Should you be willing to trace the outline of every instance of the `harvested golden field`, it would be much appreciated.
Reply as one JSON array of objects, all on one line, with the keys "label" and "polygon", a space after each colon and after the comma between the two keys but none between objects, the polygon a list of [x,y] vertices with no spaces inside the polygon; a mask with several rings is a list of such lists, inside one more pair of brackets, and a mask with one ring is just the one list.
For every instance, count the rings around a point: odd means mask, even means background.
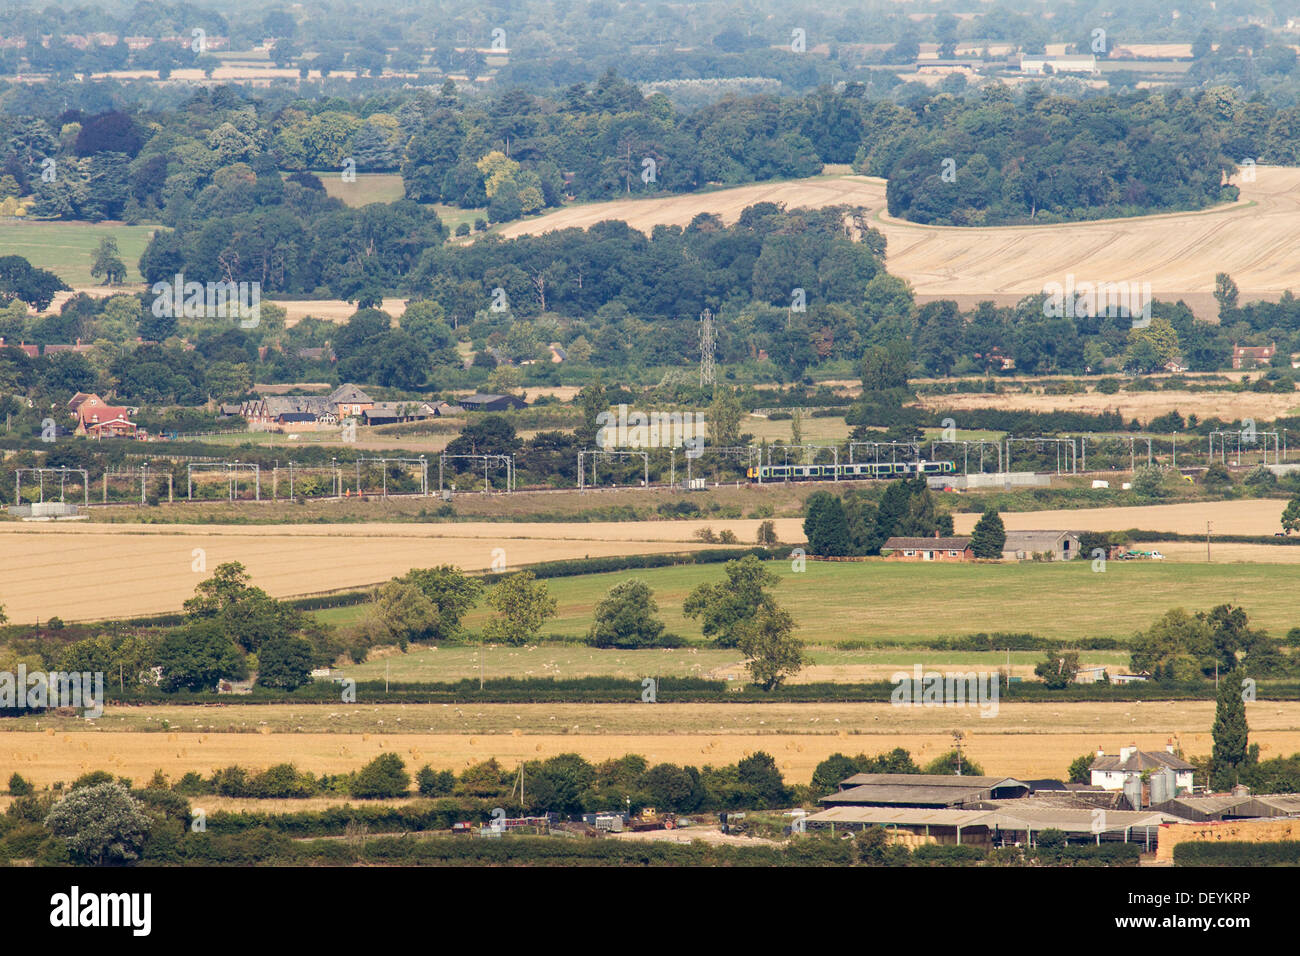
[{"label": "harvested golden field", "polygon": [[[1300,562],[1300,547],[1279,545],[1275,546],[1212,541],[1210,551],[1210,562],[1218,564],[1239,562],[1248,563],[1287,564]],[[1177,562],[1207,562],[1205,542],[1171,541],[1146,543],[1141,546],[1143,550],[1157,549],[1169,560]]]},{"label": "harvested golden field", "polygon": [[663,224],[687,225],[700,212],[716,213],[727,223],[735,222],[744,208],[762,202],[784,203],[787,207],[818,208],[831,205],[846,204],[873,209],[884,208],[885,181],[877,178],[847,175],[823,175],[810,178],[748,185],[705,192],[641,199],[625,199],[571,205],[547,214],[504,226],[498,233],[507,239],[576,227],[585,229],[601,221],[620,220],[648,234],[655,226]]},{"label": "harvested golden field", "polygon": [[[1287,502],[1280,499],[1257,499],[1251,500],[1196,502],[1162,505],[1025,512],[1005,512],[1001,515],[1007,530],[1062,529],[1095,531],[1137,529],[1189,534],[1205,534],[1207,520],[1211,522],[1213,534],[1271,535],[1281,529],[1280,516]],[[955,533],[970,534],[980,515],[970,513],[954,514]],[[1284,556],[1272,560],[1291,560]],[[1277,552],[1291,549],[1278,547]]]},{"label": "harvested golden field", "polygon": [[[1121,392],[1109,395],[1093,391],[1081,394],[1059,395],[1011,392],[1001,394],[967,393],[922,396],[921,405],[927,409],[951,411],[986,409],[1041,412],[1066,411],[1090,413],[1117,412],[1126,420],[1135,419],[1145,424],[1153,418],[1176,410],[1186,417],[1195,413],[1201,419],[1217,417],[1233,421],[1249,418],[1264,421],[1294,414],[1300,407],[1300,394],[1167,391],[1155,392]],[[1205,440],[1198,438],[1193,446],[1185,436],[1179,439],[1180,450],[1195,450],[1203,457],[1207,449]]]},{"label": "harvested golden field", "polygon": [[1258,166],[1254,183],[1240,183],[1240,201],[1205,211],[1079,223],[977,228],[917,225],[893,219],[885,213],[885,180],[859,176],[825,176],[661,198],[624,200],[575,206],[505,227],[503,236],[531,235],[618,218],[647,233],[658,224],[686,225],[699,212],[713,212],[732,222],[746,206],[765,201],[785,203],[789,208],[848,204],[870,209],[876,226],[888,239],[888,272],[907,280],[921,298],[944,296],[972,302],[984,297],[1004,302],[1041,291],[1046,281],[1064,282],[1068,273],[1079,281],[1150,282],[1154,297],[1175,300],[1184,296],[1202,318],[1216,318],[1211,294],[1216,272],[1229,272],[1239,287],[1243,301],[1278,294],[1297,283],[1293,264],[1300,250],[1300,168]]},{"label": "harvested golden field", "polygon": [[[279,597],[378,583],[412,568],[450,562],[470,571],[489,569],[495,548],[504,549],[507,567],[567,558],[688,550],[704,547],[693,535],[702,527],[733,531],[741,543],[754,542],[759,519],[613,522],[453,522],[432,524],[162,525],[75,523],[7,523],[0,526],[0,553],[22,557],[6,563],[0,575],[0,596],[12,621],[26,623],[57,616],[70,621],[174,611],[193,593],[194,586],[221,562],[239,561],[248,568],[255,583]],[[1279,526],[1283,500],[1246,500],[1109,508],[1003,513],[1007,529],[1147,530],[1200,534],[1209,519],[1216,533],[1272,534]],[[1289,548],[1233,546],[1237,551],[1221,551],[1214,549],[1215,559],[1292,562],[1298,559]],[[802,541],[802,518],[776,518],[776,531],[781,541]],[[113,583],[98,590],[59,587],[59,580],[96,579],[111,567]],[[969,534],[978,516],[969,512],[954,515],[956,533]],[[1197,560],[1198,546],[1168,551],[1182,560]]]},{"label": "harvested golden field", "polygon": [[[286,311],[285,327],[292,327],[304,318],[311,317],[338,323],[346,322],[357,310],[356,305],[342,300],[328,299],[306,299],[302,300],[269,300]],[[382,300],[381,309],[398,320],[405,310],[406,299],[389,297]]]},{"label": "harvested golden field", "polygon": [[[9,556],[0,575],[0,593],[9,618],[17,624],[58,617],[70,622],[177,610],[199,582],[224,561],[244,563],[256,584],[276,597],[378,583],[412,568],[451,563],[471,571],[491,568],[494,549],[503,549],[507,567],[558,559],[688,550],[705,547],[692,536],[696,528],[732,529],[741,541],[754,541],[759,520],[603,523],[497,523],[383,524],[267,526],[237,526],[74,524],[6,524],[0,527],[0,553]],[[778,520],[778,533],[788,541],[798,537],[798,519]],[[98,587],[68,588],[60,583],[80,580],[101,582]]]},{"label": "harvested golden field", "polygon": [[[1101,747],[1112,753],[1128,743],[1157,750],[1174,737],[1188,755],[1209,754],[1214,702],[1003,704],[996,717],[981,720],[973,710],[893,708],[885,704],[746,705],[466,705],[481,725],[501,729],[489,732],[448,730],[459,721],[455,707],[416,705],[365,708],[369,721],[395,727],[394,712],[405,713],[413,731],[429,722],[441,732],[320,732],[232,733],[179,731],[70,731],[66,729],[0,733],[0,774],[19,772],[41,786],[100,768],[143,782],[159,768],[174,779],[189,770],[206,774],[235,762],[253,769],[287,761],[318,774],[352,771],[382,752],[398,753],[412,770],[425,764],[454,771],[495,756],[506,766],[574,751],[594,762],[635,752],[654,762],[726,765],[760,749],[773,755],[788,781],[807,783],[816,764],[834,752],[877,754],[902,746],[922,763],[952,748],[951,730],[967,731],[966,753],[989,773],[1060,778],[1073,758]],[[1258,742],[1265,757],[1300,752],[1300,702],[1259,702],[1248,707],[1252,742]],[[176,714],[176,727],[227,719],[214,708],[149,708],[134,711]],[[280,727],[285,716],[278,706],[225,708]],[[292,717],[311,727],[329,721],[330,707],[296,706]],[[116,714],[110,710],[100,725],[111,725]],[[64,727],[85,726],[70,720],[58,722]],[[144,717],[133,714],[128,721],[136,726]]]}]

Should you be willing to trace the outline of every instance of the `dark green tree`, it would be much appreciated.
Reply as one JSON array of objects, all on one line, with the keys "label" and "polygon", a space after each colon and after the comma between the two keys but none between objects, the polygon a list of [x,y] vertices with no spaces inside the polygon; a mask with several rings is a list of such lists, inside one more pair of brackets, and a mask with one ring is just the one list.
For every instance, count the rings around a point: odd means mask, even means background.
[{"label": "dark green tree", "polygon": [[962,776],[984,776],[983,768],[978,764],[972,761],[965,755],[954,749],[940,755],[924,766],[922,773],[927,774],[952,775],[957,773],[959,768]]},{"label": "dark green tree", "polygon": [[302,638],[290,636],[276,636],[264,643],[258,653],[258,685],[293,691],[309,682],[312,667],[313,653],[311,644]]},{"label": "dark green tree", "polygon": [[419,770],[416,775],[417,789],[421,796],[428,797],[450,796],[454,790],[456,782],[455,774],[450,770],[434,771],[430,766],[426,765]]},{"label": "dark green tree", "polygon": [[804,532],[807,538],[809,553],[820,556],[845,556],[852,553],[852,545],[847,517],[841,499],[825,491],[818,491],[808,497],[805,506]]},{"label": "dark green tree", "polygon": [[1066,688],[1072,683],[1079,668],[1079,654],[1074,651],[1059,651],[1049,653],[1048,657],[1035,666],[1035,674],[1041,678],[1048,689],[1057,690]]},{"label": "dark green tree", "polygon": [[1215,719],[1212,728],[1213,743],[1211,756],[1212,784],[1215,789],[1224,790],[1236,784],[1248,761],[1248,730],[1242,684],[1239,676],[1226,676],[1219,681],[1216,703]]},{"label": "dark green tree", "polygon": [[972,540],[972,552],[976,558],[1001,559],[1006,540],[1005,528],[999,513],[993,508],[986,510],[973,529]]},{"label": "dark green tree", "polygon": [[238,645],[224,634],[219,624],[212,621],[202,621],[178,628],[169,633],[160,644],[157,656],[157,664],[162,670],[161,687],[169,692],[184,688],[195,691],[213,690],[220,680],[246,678],[248,672],[245,658]]},{"label": "dark green tree", "polygon": [[663,634],[665,626],[658,618],[658,607],[649,584],[639,580],[627,580],[612,587],[596,607],[593,624],[587,640],[597,647],[635,648],[656,646]]},{"label": "dark green tree", "polygon": [[1073,759],[1067,771],[1067,783],[1082,783],[1087,784],[1091,783],[1091,766],[1096,757],[1094,753],[1090,752]]},{"label": "dark green tree", "polygon": [[484,585],[479,579],[466,576],[457,566],[443,565],[438,567],[411,570],[401,580],[415,585],[432,603],[438,610],[437,620],[426,639],[438,642],[443,642],[459,635],[462,629],[461,623],[465,614],[477,604],[484,591]]},{"label": "dark green tree", "polygon": [[352,796],[359,799],[380,799],[402,797],[409,795],[411,780],[403,761],[397,754],[385,753],[379,755],[357,772],[351,783],[350,791]]},{"label": "dark green tree", "polygon": [[716,583],[705,583],[696,587],[684,601],[683,612],[688,618],[701,618],[703,633],[721,647],[734,647],[738,645],[742,625],[757,614],[767,595],[764,589],[778,584],[781,580],[776,574],[764,567],[757,557],[748,554],[742,559],[725,562],[724,569],[727,581]]},{"label": "dark green tree", "polygon": [[740,783],[747,788],[754,801],[754,805],[760,808],[780,806],[789,802],[789,793],[773,757],[762,750],[738,761],[736,766]]}]

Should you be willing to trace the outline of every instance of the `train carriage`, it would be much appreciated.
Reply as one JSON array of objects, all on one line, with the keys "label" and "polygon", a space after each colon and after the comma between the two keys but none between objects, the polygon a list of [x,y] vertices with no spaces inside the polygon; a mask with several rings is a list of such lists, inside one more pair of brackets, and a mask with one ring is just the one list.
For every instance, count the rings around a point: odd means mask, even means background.
[{"label": "train carriage", "polygon": [[892,479],[896,478],[951,474],[956,471],[953,461],[921,461],[914,462],[897,462],[800,465],[794,464],[750,466],[747,470],[747,477],[752,482],[852,480]]}]

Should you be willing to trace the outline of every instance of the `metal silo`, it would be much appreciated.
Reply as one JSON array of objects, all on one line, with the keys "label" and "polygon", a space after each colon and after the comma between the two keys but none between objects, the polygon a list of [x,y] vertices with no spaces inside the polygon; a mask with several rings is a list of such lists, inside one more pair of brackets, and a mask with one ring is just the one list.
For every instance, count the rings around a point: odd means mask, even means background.
[{"label": "metal silo", "polygon": [[1176,795],[1176,778],[1174,772],[1170,767],[1151,773],[1150,780],[1150,798],[1151,804],[1158,804],[1173,799]]},{"label": "metal silo", "polygon": [[1133,775],[1126,778],[1123,788],[1124,795],[1129,805],[1132,809],[1137,810],[1142,808],[1142,783],[1141,778],[1137,775]]}]

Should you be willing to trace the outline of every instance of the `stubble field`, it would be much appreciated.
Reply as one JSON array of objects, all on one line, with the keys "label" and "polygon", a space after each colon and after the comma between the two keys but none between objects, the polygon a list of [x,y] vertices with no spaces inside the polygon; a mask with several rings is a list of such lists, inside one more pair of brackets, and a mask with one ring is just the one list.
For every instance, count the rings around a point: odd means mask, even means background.
[{"label": "stubble field", "polygon": [[531,235],[575,226],[586,228],[601,220],[620,219],[647,233],[657,224],[686,225],[699,212],[713,212],[731,223],[746,206],[765,201],[784,203],[791,208],[847,204],[867,208],[888,242],[887,268],[891,274],[907,280],[920,298],[955,297],[969,305],[982,297],[1005,303],[1042,290],[1045,281],[1065,282],[1068,273],[1079,281],[1150,282],[1153,296],[1174,301],[1183,296],[1202,319],[1217,317],[1211,294],[1217,272],[1228,272],[1238,284],[1244,302],[1254,297],[1273,298],[1297,282],[1293,264],[1300,250],[1300,168],[1258,166],[1255,182],[1240,182],[1240,201],[1205,211],[1079,223],[978,228],[917,225],[893,219],[885,213],[885,180],[851,175],[825,175],[802,180],[750,185],[691,195],[622,200],[574,206],[505,227],[504,236]]},{"label": "stubble field", "polygon": [[[24,623],[56,617],[73,621],[176,611],[198,583],[220,563],[238,560],[248,568],[256,585],[279,597],[376,584],[412,568],[450,563],[472,572],[491,568],[495,549],[503,549],[507,569],[547,560],[698,549],[697,529],[732,530],[741,544],[754,542],[760,519],[617,522],[476,522],[261,525],[162,525],[91,523],[0,523],[0,552],[7,558],[0,573],[0,597],[12,621]],[[879,593],[899,602],[889,636],[943,627],[942,633],[1008,629],[1007,599],[1027,601],[1032,622],[1046,617],[1034,581],[1077,580],[1075,600],[1117,626],[1106,606],[1146,608],[1143,624],[1174,602],[1191,600],[1186,583],[1193,582],[1205,600],[1232,600],[1277,618],[1269,626],[1294,626],[1268,610],[1286,597],[1283,568],[1294,567],[1294,548],[1238,546],[1217,556],[1253,564],[1217,563],[1197,571],[1198,547],[1170,548],[1180,571],[1168,564],[1149,573],[1170,575],[1169,585],[1154,592],[1125,586],[1126,576],[1148,573],[1148,566],[1112,563],[1107,575],[1090,575],[1085,568],[962,568],[895,564],[811,565],[804,583],[826,575],[863,574],[839,590],[787,586],[788,600],[814,599],[804,617],[845,638],[877,630],[860,612]],[[1271,499],[1003,514],[1007,529],[1036,529],[1197,531],[1212,520],[1214,533],[1273,534],[1285,502]],[[678,607],[687,587],[722,571],[715,567],[656,570],[666,583],[661,602]],[[592,596],[584,594],[554,624],[584,629]],[[801,518],[776,518],[776,533],[782,542],[803,541]],[[978,515],[955,514],[956,533],[969,533]],[[693,634],[695,626],[668,618],[670,630]],[[104,581],[93,588],[69,588],[65,581]],[[582,579],[588,588],[609,586],[596,576]],[[1004,582],[985,595],[981,578]],[[240,505],[241,515],[256,516],[258,505]]]},{"label": "stubble field", "polygon": [[[575,752],[594,762],[636,752],[654,762],[725,765],[759,750],[771,753],[788,781],[807,783],[817,763],[834,752],[875,754],[904,746],[922,763],[952,748],[952,730],[965,730],[964,752],[991,773],[1033,778],[1062,777],[1073,758],[1101,747],[1112,753],[1129,743],[1154,751],[1173,739],[1191,756],[1210,753],[1214,702],[1002,704],[996,715],[982,720],[975,709],[896,708],[886,704],[750,705],[609,705],[482,705],[292,706],[156,707],[109,710],[92,731],[71,717],[34,731],[0,733],[0,771],[17,771],[40,786],[100,768],[143,782],[158,768],[174,778],[190,770],[206,774],[234,763],[255,769],[286,761],[318,774],[352,771],[382,752],[397,753],[412,770],[425,764],[455,771],[494,757],[506,765]],[[1259,702],[1247,706],[1252,738],[1266,758],[1300,751],[1300,702]],[[169,730],[143,731],[116,727],[159,726],[168,719]]]}]

